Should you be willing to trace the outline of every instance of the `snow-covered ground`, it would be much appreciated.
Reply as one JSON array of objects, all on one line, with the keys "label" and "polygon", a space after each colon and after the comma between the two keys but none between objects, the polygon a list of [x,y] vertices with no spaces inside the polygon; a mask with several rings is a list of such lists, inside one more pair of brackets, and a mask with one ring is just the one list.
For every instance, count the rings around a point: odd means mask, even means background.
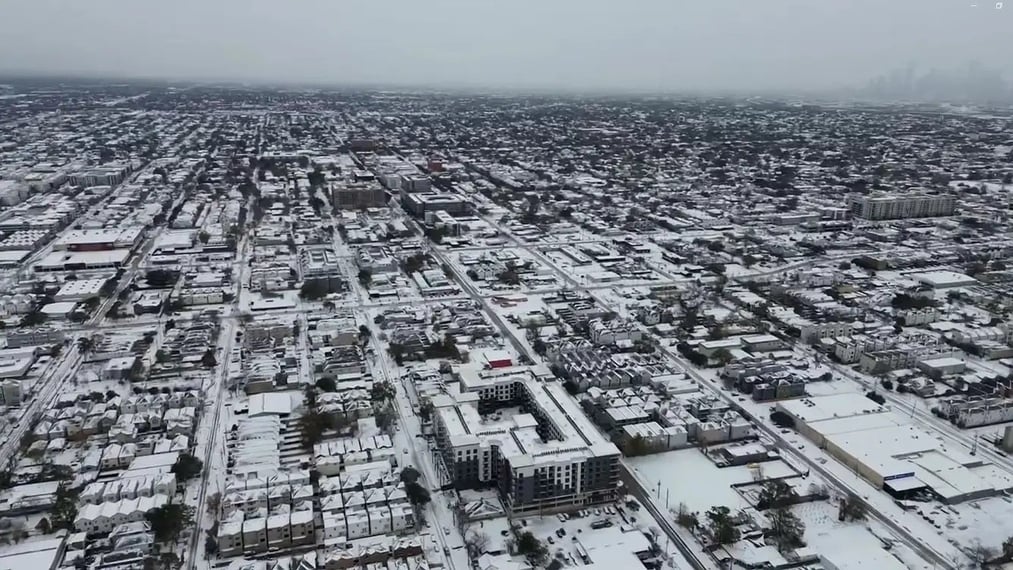
[{"label": "snow-covered ground", "polygon": [[[628,463],[633,466],[648,488],[656,489],[656,497],[671,509],[677,509],[680,504],[685,504],[689,511],[702,513],[715,506],[728,506],[732,511],[747,507],[749,503],[731,486],[754,481],[754,471],[745,466],[718,467],[696,447],[626,459]],[[798,475],[798,471],[782,461],[769,461],[761,464],[763,478],[777,478]]]}]

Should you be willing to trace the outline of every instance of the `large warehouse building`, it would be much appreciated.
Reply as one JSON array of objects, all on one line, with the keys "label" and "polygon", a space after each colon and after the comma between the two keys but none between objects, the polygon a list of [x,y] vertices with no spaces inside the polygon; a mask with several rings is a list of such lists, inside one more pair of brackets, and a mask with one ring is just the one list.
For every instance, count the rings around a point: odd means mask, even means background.
[{"label": "large warehouse building", "polygon": [[1013,479],[1005,472],[960,448],[948,445],[904,416],[874,402],[858,392],[802,399],[779,403],[776,408],[793,419],[797,430],[847,466],[877,486],[898,497],[921,491],[930,491],[946,503],[956,503],[997,494],[1013,488]]}]

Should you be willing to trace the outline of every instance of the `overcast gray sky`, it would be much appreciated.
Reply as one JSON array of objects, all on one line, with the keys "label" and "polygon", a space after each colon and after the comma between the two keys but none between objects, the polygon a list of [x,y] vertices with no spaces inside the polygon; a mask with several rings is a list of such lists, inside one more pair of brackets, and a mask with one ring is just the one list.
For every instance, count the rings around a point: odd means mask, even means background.
[{"label": "overcast gray sky", "polygon": [[861,85],[874,76],[911,63],[925,67],[962,65],[972,60],[997,67],[1013,77],[1013,0],[998,11],[994,1],[972,0],[0,0],[0,72],[67,73],[77,75],[360,84],[633,90],[721,90],[818,89]]}]

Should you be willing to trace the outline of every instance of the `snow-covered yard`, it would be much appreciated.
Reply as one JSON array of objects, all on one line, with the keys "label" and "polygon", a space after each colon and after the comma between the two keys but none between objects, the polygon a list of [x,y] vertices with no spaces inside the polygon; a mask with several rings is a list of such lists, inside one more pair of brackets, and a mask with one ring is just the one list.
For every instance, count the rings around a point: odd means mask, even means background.
[{"label": "snow-covered yard", "polygon": [[[689,511],[702,513],[714,506],[727,506],[733,511],[750,506],[731,485],[754,482],[754,471],[747,466],[718,467],[699,450],[691,448],[628,459],[647,488],[655,490],[660,503],[667,499],[669,508],[676,509],[680,503],[684,503]],[[779,460],[760,463],[760,472],[765,479],[797,475],[797,471],[784,462]]]}]

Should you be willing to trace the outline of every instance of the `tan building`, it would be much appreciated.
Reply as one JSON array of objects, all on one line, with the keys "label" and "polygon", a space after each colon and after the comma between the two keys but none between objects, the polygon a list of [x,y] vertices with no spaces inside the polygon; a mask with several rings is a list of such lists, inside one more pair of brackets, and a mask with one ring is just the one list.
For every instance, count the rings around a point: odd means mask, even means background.
[{"label": "tan building", "polygon": [[855,217],[870,220],[882,220],[946,216],[953,215],[956,205],[956,198],[951,195],[918,194],[877,194],[859,197],[851,201],[851,207],[852,213]]}]

